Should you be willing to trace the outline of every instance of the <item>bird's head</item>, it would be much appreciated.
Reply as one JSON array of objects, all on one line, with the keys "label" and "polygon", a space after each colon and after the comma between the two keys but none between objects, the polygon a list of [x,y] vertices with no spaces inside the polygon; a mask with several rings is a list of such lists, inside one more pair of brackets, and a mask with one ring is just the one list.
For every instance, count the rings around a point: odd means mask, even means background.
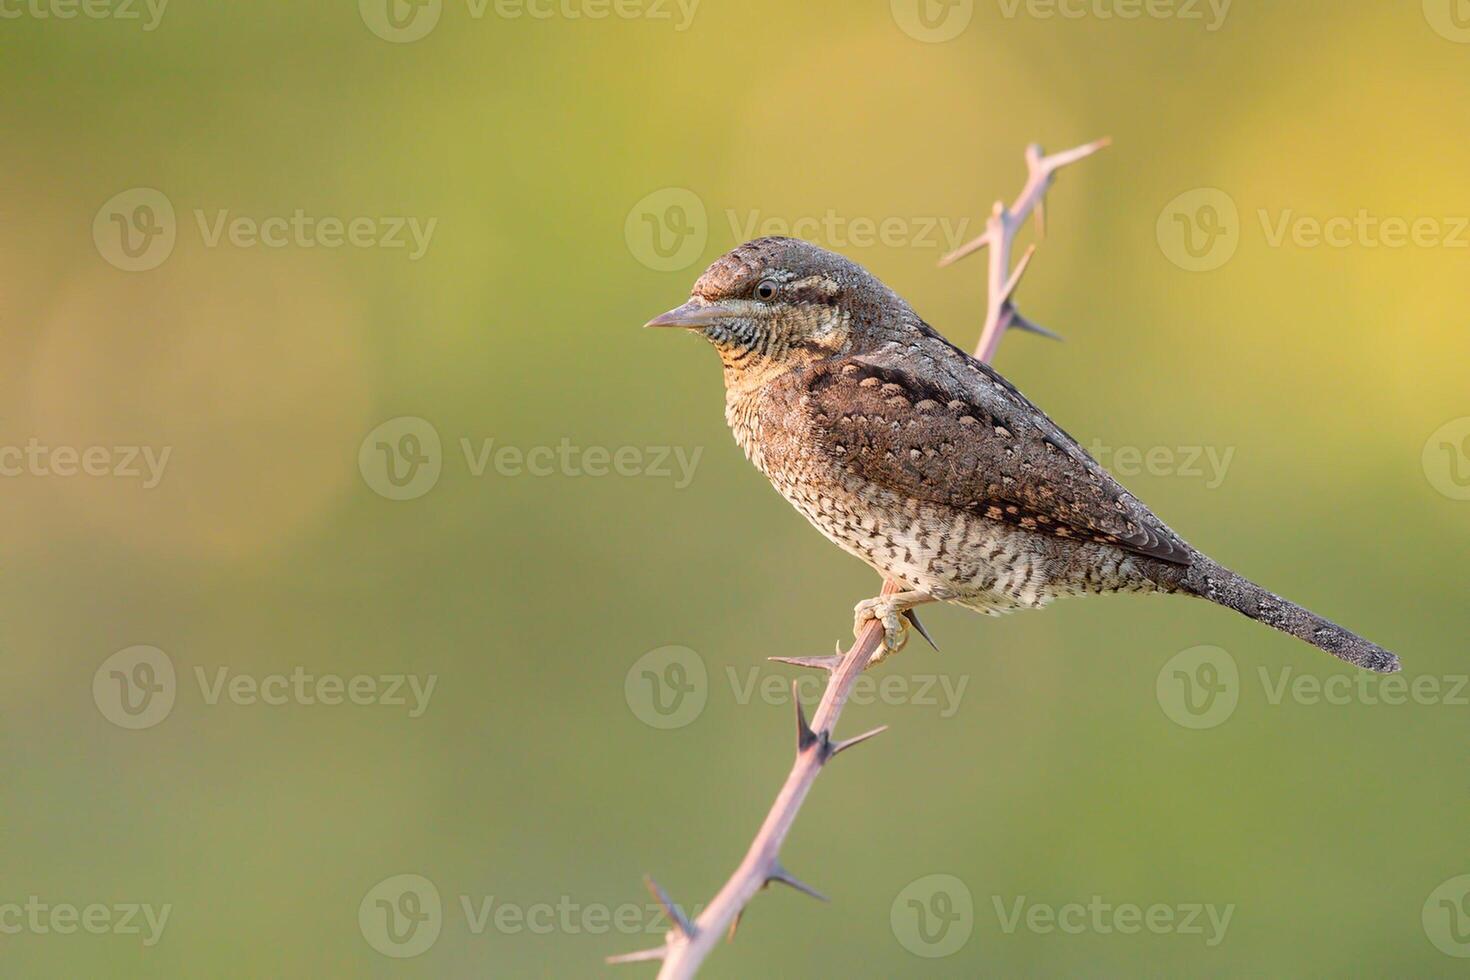
[{"label": "bird's head", "polygon": [[764,382],[787,371],[824,358],[861,352],[883,338],[884,326],[903,322],[913,317],[905,302],[860,266],[842,256],[801,240],[788,238],[762,238],[741,245],[716,260],[694,284],[689,301],[647,323],[648,327],[676,327],[698,331],[717,349],[724,364],[728,386],[741,387]]}]

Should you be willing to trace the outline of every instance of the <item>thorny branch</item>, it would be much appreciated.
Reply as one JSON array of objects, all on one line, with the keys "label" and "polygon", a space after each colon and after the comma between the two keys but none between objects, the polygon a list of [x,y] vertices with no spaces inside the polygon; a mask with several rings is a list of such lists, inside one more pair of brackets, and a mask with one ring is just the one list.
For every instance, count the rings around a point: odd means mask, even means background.
[{"label": "thorny branch", "polygon": [[992,360],[1003,334],[1012,327],[1058,339],[1056,334],[1028,320],[1019,313],[1014,302],[1014,293],[1036,249],[1034,244],[1027,249],[1017,266],[1012,271],[1011,258],[1014,240],[1032,212],[1036,210],[1039,236],[1045,235],[1045,196],[1059,170],[1096,153],[1110,144],[1110,139],[1104,138],[1089,144],[1045,157],[1040,146],[1033,143],[1026,148],[1028,178],[1023,190],[1008,209],[1002,201],[995,202],[985,233],[942,258],[939,265],[947,266],[981,249],[990,248],[986,317],[975,357],[988,363]]},{"label": "thorny branch", "polygon": [[[741,863],[703,912],[692,921],[652,878],[645,878],[647,887],[666,912],[672,925],[661,947],[607,958],[610,964],[662,960],[659,980],[685,980],[692,978],[723,935],[733,936],[746,905],[766,886],[777,881],[824,901],[825,897],[784,869],[779,852],[811,787],[828,760],[843,751],[884,731],[887,725],[836,743],[831,735],[855,683],[869,665],[884,636],[880,622],[869,622],[849,649],[827,657],[770,658],[797,666],[825,670],[830,674],[827,687],[809,723],[793,683],[793,699],[796,705],[796,757],[793,767]],[[1031,246],[1013,270],[1009,261],[1015,236],[1034,210],[1044,235],[1044,197],[1059,169],[1089,156],[1109,144],[1106,139],[1047,157],[1035,143],[1026,148],[1029,177],[1018,199],[1008,208],[997,201],[984,234],[941,259],[944,266],[983,248],[990,247],[987,314],[976,356],[989,363],[1005,331],[1013,327],[1053,337],[1057,336],[1023,318],[1015,308],[1012,296],[1036,248]],[[905,587],[885,580],[883,595],[899,592]],[[916,618],[910,621],[923,633]]]}]

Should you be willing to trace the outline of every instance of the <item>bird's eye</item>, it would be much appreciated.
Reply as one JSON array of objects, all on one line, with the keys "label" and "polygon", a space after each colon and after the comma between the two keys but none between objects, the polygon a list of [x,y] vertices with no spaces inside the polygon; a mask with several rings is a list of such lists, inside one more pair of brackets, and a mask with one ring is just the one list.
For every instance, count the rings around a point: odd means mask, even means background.
[{"label": "bird's eye", "polygon": [[762,281],[756,286],[754,294],[756,298],[762,301],[771,301],[776,297],[778,290],[778,284],[773,280],[767,279]]}]

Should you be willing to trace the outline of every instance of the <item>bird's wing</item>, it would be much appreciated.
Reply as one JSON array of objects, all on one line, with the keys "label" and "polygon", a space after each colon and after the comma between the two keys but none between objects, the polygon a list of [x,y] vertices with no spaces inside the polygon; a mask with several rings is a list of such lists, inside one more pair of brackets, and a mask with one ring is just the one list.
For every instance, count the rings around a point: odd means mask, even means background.
[{"label": "bird's wing", "polygon": [[963,360],[943,364],[926,359],[936,370],[918,372],[912,359],[893,355],[863,355],[830,360],[789,376],[782,387],[783,412],[798,414],[807,438],[834,462],[858,476],[902,495],[943,504],[975,515],[1063,538],[1100,542],[1171,563],[1188,565],[1193,551],[1024,396],[987,366],[955,350]]}]

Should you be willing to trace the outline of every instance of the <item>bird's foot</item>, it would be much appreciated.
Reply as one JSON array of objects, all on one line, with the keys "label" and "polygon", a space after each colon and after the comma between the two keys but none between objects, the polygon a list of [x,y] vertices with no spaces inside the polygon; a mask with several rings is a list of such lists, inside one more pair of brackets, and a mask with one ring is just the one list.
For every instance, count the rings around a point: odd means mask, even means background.
[{"label": "bird's foot", "polygon": [[904,647],[908,638],[908,622],[905,615],[913,606],[933,600],[928,594],[920,591],[905,591],[876,597],[859,602],[854,609],[854,635],[859,637],[870,621],[877,621],[882,625],[884,632],[883,644],[869,663],[869,667],[875,666]]}]

